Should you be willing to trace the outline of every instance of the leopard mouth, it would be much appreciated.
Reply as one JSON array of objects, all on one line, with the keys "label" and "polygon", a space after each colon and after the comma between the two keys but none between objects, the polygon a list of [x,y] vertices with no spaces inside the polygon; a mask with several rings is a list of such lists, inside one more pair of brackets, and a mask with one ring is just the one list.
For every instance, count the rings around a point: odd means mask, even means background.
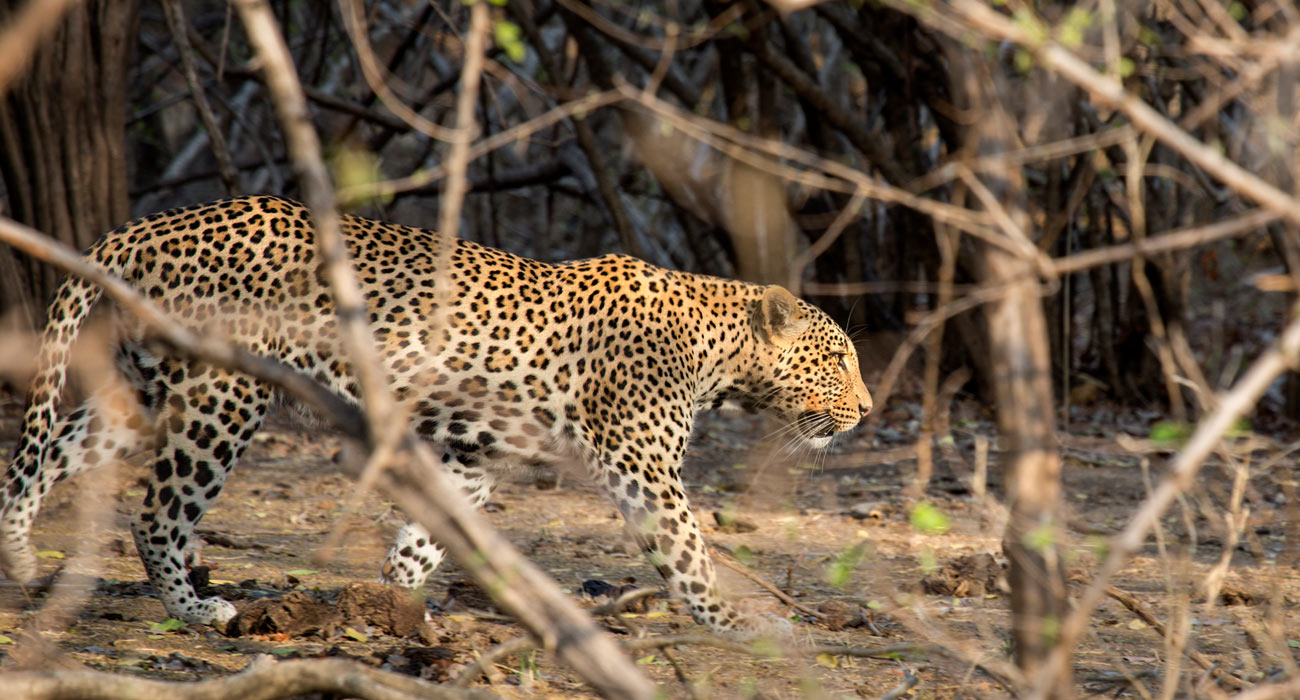
[{"label": "leopard mouth", "polygon": [[803,435],[811,441],[822,442],[827,440],[837,432],[835,422],[829,412],[823,411],[805,411],[798,416],[795,421]]}]

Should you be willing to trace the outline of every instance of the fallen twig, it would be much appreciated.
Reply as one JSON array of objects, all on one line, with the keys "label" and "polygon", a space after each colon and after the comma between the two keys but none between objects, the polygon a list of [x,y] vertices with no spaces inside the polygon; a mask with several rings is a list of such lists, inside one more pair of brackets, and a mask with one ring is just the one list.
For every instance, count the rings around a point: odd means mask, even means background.
[{"label": "fallen twig", "polygon": [[268,700],[314,693],[375,700],[411,700],[417,698],[486,700],[497,696],[481,691],[441,686],[403,675],[382,671],[342,659],[317,659],[277,662],[270,655],[257,656],[242,672],[222,678],[193,682],[172,682],[94,671],[27,671],[2,674],[0,683],[5,689],[5,697],[26,700],[149,700],[162,697],[183,697],[189,700]]},{"label": "fallen twig", "polygon": [[904,679],[895,687],[881,696],[879,700],[894,700],[901,697],[919,683],[919,676],[915,675],[909,669],[904,669]]},{"label": "fallen twig", "polygon": [[[483,652],[462,671],[452,682],[455,686],[464,687],[475,681],[478,677],[487,673],[489,668],[500,659],[537,646],[536,640],[530,636],[521,636],[503,642]],[[588,610],[589,615],[596,616],[618,614],[638,600],[660,594],[660,589],[647,587],[635,589],[624,593],[616,599]]]},{"label": "fallen twig", "polygon": [[522,636],[508,640],[485,651],[467,665],[451,683],[452,687],[466,687],[488,672],[488,669],[500,659],[536,647],[538,642],[531,636]]},{"label": "fallen twig", "polygon": [[[1167,634],[1165,625],[1134,596],[1114,586],[1104,586],[1105,594],[1120,603],[1136,615],[1163,638]],[[1200,666],[1211,676],[1235,688],[1240,688],[1244,685],[1241,680],[1227,673],[1215,662],[1206,657],[1197,650],[1188,648],[1184,650],[1187,656]]]},{"label": "fallen twig", "polygon": [[828,615],[795,601],[787,594],[757,574],[741,564],[728,554],[714,547],[710,547],[714,560],[741,574],[769,592],[786,604],[803,613],[819,619],[825,619]]}]

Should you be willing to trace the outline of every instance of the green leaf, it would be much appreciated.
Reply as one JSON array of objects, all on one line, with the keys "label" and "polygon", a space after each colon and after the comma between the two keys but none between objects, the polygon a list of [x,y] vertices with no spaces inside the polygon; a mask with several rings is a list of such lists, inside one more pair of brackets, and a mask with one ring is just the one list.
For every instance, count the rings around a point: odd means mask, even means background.
[{"label": "green leaf", "polygon": [[0,645],[13,644],[14,640],[11,638],[0,633]]},{"label": "green leaf", "polygon": [[347,627],[344,631],[344,635],[358,642],[364,642],[368,641],[368,636],[351,627]]},{"label": "green leaf", "polygon": [[826,577],[827,582],[839,588],[844,588],[850,583],[854,570],[866,559],[868,543],[864,542],[860,542],[840,552],[828,568]]},{"label": "green leaf", "polygon": [[65,559],[66,556],[63,552],[55,550],[43,550],[36,553],[36,557],[47,559]]},{"label": "green leaf", "polygon": [[1240,417],[1228,429],[1225,433],[1225,437],[1229,439],[1240,439],[1251,436],[1253,426],[1247,417]]},{"label": "green leaf", "polygon": [[950,519],[944,512],[929,502],[922,502],[917,504],[912,510],[909,516],[909,521],[916,530],[928,535],[937,535],[946,533],[951,527]]},{"label": "green leaf", "polygon": [[1159,421],[1152,426],[1149,436],[1152,441],[1173,446],[1180,446],[1188,440],[1193,432],[1189,424],[1176,421]]},{"label": "green leaf", "polygon": [[316,575],[319,571],[307,569],[296,569],[291,571],[286,572],[286,575],[296,577]]},{"label": "green leaf", "polygon": [[1047,552],[1052,548],[1056,541],[1056,532],[1054,527],[1049,523],[1043,523],[1024,534],[1024,544],[1029,550],[1043,554]]},{"label": "green leaf", "polygon": [[298,652],[297,648],[278,648],[269,650],[269,653],[279,656],[283,656]]},{"label": "green leaf", "polygon": [[[373,191],[377,183],[383,180],[380,157],[372,151],[355,144],[349,144],[342,147],[331,155],[329,162],[331,173],[338,189],[346,191],[350,190]],[[344,203],[350,205],[367,203],[363,201],[351,201]]]},{"label": "green leaf", "polygon": [[748,567],[752,566],[755,562],[756,556],[752,549],[745,545],[740,545],[733,550],[733,555],[736,560],[742,564]]},{"label": "green leaf", "polygon": [[[1300,648],[1300,641],[1292,640],[1288,640],[1287,645],[1292,648]],[[1,644],[6,642],[0,642]]]},{"label": "green leaf", "polygon": [[1017,72],[1022,75],[1028,74],[1034,68],[1034,58],[1032,54],[1023,49],[1017,48],[1014,54],[1014,66]]},{"label": "green leaf", "polygon": [[1089,535],[1086,541],[1086,545],[1092,552],[1094,557],[1100,560],[1104,560],[1108,557],[1110,550],[1109,541],[1104,537],[1100,535]]},{"label": "green leaf", "polygon": [[161,622],[153,623],[150,628],[151,632],[169,632],[178,630],[184,628],[186,624],[184,621],[170,617]]},{"label": "green leaf", "polygon": [[1132,75],[1135,70],[1135,63],[1131,58],[1125,57],[1121,57],[1119,60],[1118,71],[1121,78],[1126,78]]},{"label": "green leaf", "polygon": [[637,665],[644,665],[652,663],[656,659],[655,654],[651,653],[651,654],[645,656],[637,659],[636,662]]},{"label": "green leaf", "polygon": [[1086,31],[1093,23],[1093,14],[1084,8],[1076,7],[1069,10],[1059,26],[1059,40],[1065,46],[1072,49],[1078,48],[1083,42]]},{"label": "green leaf", "polygon": [[497,46],[503,50],[511,61],[517,64],[522,63],[526,56],[526,48],[522,40],[522,31],[518,25],[512,22],[504,20],[499,20],[493,25],[494,40]]},{"label": "green leaf", "polygon": [[1148,47],[1155,47],[1161,42],[1160,36],[1155,30],[1146,25],[1142,25],[1139,30],[1138,37],[1139,42]]},{"label": "green leaf", "polygon": [[1232,2],[1228,8],[1228,14],[1235,20],[1239,22],[1245,19],[1250,12],[1242,2]]},{"label": "green leaf", "polygon": [[1042,23],[1032,11],[1023,7],[1013,11],[1013,20],[1020,29],[1025,32],[1028,43],[1035,46],[1041,45],[1048,37],[1048,32]]},{"label": "green leaf", "polygon": [[917,556],[919,566],[924,574],[928,576],[934,574],[939,568],[939,564],[936,556],[933,550],[929,548],[925,548],[920,551]]}]

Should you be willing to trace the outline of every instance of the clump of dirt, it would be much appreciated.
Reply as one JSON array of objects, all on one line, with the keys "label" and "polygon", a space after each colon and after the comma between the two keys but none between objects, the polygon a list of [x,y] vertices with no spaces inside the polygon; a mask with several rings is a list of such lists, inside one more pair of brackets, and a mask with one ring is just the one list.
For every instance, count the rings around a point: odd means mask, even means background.
[{"label": "clump of dirt", "polygon": [[829,631],[839,631],[849,628],[862,626],[865,622],[860,606],[843,600],[833,599],[824,602],[816,608],[825,616],[821,621]]},{"label": "clump of dirt", "polygon": [[958,597],[981,597],[989,593],[1006,591],[1008,587],[1003,572],[1003,566],[989,553],[979,553],[956,558],[946,563],[937,571],[921,580],[922,589],[928,594]]},{"label": "clump of dirt", "polygon": [[315,635],[329,639],[347,628],[370,629],[395,637],[406,637],[416,632],[424,622],[425,605],[408,591],[373,583],[354,583],[345,587],[332,602],[325,593],[294,591],[281,598],[257,600],[247,606],[228,624],[227,633],[233,636],[260,635],[283,635],[290,637]]}]

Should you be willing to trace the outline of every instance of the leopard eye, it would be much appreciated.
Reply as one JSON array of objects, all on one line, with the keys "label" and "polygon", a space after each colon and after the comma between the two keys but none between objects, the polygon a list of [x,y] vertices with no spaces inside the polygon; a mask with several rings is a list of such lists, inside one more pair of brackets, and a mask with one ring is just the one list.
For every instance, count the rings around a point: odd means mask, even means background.
[{"label": "leopard eye", "polygon": [[847,371],[848,367],[845,353],[832,353],[832,357],[836,358],[838,365],[841,370]]}]

